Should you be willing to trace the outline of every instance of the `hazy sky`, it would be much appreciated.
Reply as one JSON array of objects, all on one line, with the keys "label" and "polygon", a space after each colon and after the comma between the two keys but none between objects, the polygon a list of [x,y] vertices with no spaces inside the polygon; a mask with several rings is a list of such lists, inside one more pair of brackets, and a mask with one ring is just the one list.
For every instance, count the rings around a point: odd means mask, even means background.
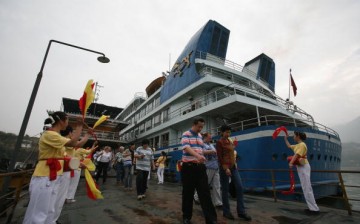
[{"label": "hazy sky", "polygon": [[163,0],[123,1],[67,0],[59,1],[37,0],[1,0],[0,5],[0,92],[2,96],[0,114],[0,130],[18,134],[35,80],[40,68],[49,40],[53,39],[103,52],[112,60],[110,64],[97,63],[97,55],[58,44],[52,45],[44,71],[43,77],[27,129],[27,134],[34,135],[42,130],[43,122],[47,115],[46,110],[60,110],[62,97],[80,99],[87,80],[93,79],[103,86],[100,93],[99,103],[125,108],[136,92],[144,92],[147,85],[169,67],[169,53],[173,63],[194,33],[210,19],[215,20],[226,27],[231,31],[228,48],[227,59],[242,64],[264,52],[276,62],[276,94],[287,99],[289,68],[293,70],[293,76],[298,87],[298,94],[294,100],[298,106],[314,116],[315,120],[330,126],[347,122],[360,115],[360,27],[360,0],[319,1],[301,0],[292,1],[250,0],[246,1],[234,0],[205,1],[185,0],[177,1]]}]

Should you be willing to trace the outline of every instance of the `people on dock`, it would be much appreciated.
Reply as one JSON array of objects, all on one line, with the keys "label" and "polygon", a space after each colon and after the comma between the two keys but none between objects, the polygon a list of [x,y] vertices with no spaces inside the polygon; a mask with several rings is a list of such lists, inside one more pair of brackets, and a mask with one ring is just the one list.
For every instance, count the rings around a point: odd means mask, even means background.
[{"label": "people on dock", "polygon": [[248,221],[252,219],[246,212],[245,210],[243,192],[243,187],[241,179],[238,171],[236,166],[235,153],[235,146],[233,142],[230,138],[231,132],[231,128],[224,124],[221,128],[221,138],[217,141],[216,148],[219,161],[220,169],[220,180],[222,192],[223,216],[228,219],[233,220],[235,219],[230,209],[229,198],[229,177],[233,181],[236,189],[237,207],[237,213],[238,217]]},{"label": "people on dock", "polygon": [[164,182],[164,173],[165,165],[167,158],[166,152],[162,150],[161,155],[157,160],[156,163],[157,168],[158,184],[163,184]]},{"label": "people on dock", "polygon": [[123,158],[124,176],[124,180],[123,178],[124,186],[124,190],[127,191],[131,191],[132,189],[132,172],[131,174],[132,166],[132,154],[130,149],[128,147],[123,153]]},{"label": "people on dock", "polygon": [[151,169],[155,169],[154,158],[153,152],[149,145],[149,140],[147,139],[143,139],[141,145],[143,146],[138,147],[135,151],[134,156],[136,159],[136,169],[137,173],[136,182],[137,196],[138,200],[140,200],[146,197],[145,192],[146,194],[148,176]]},{"label": "people on dock", "polygon": [[192,223],[191,222],[195,189],[198,193],[198,194],[202,210],[207,224],[213,223],[217,223],[217,216],[215,208],[212,203],[206,170],[205,162],[206,160],[203,153],[204,144],[200,133],[204,126],[205,122],[203,118],[195,118],[192,125],[191,129],[183,133],[181,143],[183,151],[181,172],[183,188],[182,193],[182,201],[183,223],[186,224]]},{"label": "people on dock", "polygon": [[[220,184],[219,168],[217,154],[216,155],[216,150],[212,144],[211,143],[212,137],[210,133],[203,133],[204,149],[203,153],[204,153],[206,160],[205,164],[206,168],[206,171],[208,179],[208,184],[210,188],[212,201],[215,207],[220,207],[222,206],[222,202]],[[199,203],[199,200],[197,192],[196,192],[194,196],[195,203]]]},{"label": "people on dock", "polygon": [[99,183],[99,179],[101,175],[101,173],[103,173],[102,177],[103,179],[102,183],[105,184],[107,179],[107,174],[110,163],[113,158],[113,154],[110,146],[105,146],[103,150],[97,153],[97,162],[98,164],[97,169],[97,173],[95,179],[97,183]]},{"label": "people on dock", "polygon": [[26,211],[23,223],[26,224],[31,224],[35,223],[40,224],[56,223],[57,218],[54,216],[62,212],[58,210],[63,206],[59,206],[60,201],[58,200],[60,188],[61,188],[64,181],[63,171],[65,146],[68,147],[76,147],[78,143],[82,130],[83,122],[79,121],[76,126],[75,130],[70,138],[66,138],[60,135],[60,130],[65,130],[68,125],[68,118],[65,112],[58,111],[53,113],[45,120],[44,125],[51,124],[51,128],[43,132],[39,140],[39,155],[37,164],[30,182],[29,190],[30,196],[30,201]]},{"label": "people on dock", "polygon": [[[311,168],[309,163],[307,159],[307,147],[304,141],[306,140],[306,134],[301,132],[296,132],[295,130],[294,135],[294,141],[298,144],[294,145],[291,145],[288,140],[288,135],[285,135],[284,139],[287,147],[293,150],[294,154],[292,158],[289,163],[289,167],[291,168],[296,164],[298,174],[305,199],[308,207],[305,211],[311,214],[318,214],[320,210],[316,203],[314,196],[313,191],[311,184]],[[300,162],[299,160],[304,160]]]},{"label": "people on dock", "polygon": [[121,146],[118,148],[118,152],[115,155],[113,159],[114,166],[116,170],[116,184],[119,185],[123,185],[124,172],[123,157],[124,148],[125,147]]}]

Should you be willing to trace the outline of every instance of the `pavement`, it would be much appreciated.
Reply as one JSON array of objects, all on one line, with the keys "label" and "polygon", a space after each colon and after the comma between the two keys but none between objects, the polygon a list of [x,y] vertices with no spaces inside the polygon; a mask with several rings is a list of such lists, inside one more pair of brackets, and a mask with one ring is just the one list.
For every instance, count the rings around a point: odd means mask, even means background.
[{"label": "pavement", "polygon": [[[130,192],[124,191],[123,187],[115,184],[115,179],[109,179],[105,185],[99,185],[105,199],[94,201],[86,197],[85,181],[81,179],[75,198],[77,202],[70,204],[65,204],[59,221],[63,224],[110,224],[114,223],[135,224],[174,224],[181,223],[182,218],[181,205],[181,193],[182,187],[178,184],[166,183],[162,185],[158,185],[156,180],[150,180],[145,199],[137,200],[136,191],[134,190]],[[336,223],[360,223],[360,214],[355,212],[352,216],[348,215],[347,211],[343,210],[319,206],[321,211],[319,215],[308,215],[303,210],[307,208],[305,203],[279,200],[275,203],[273,199],[259,196],[254,196],[245,194],[245,205],[248,213],[253,219],[250,223],[236,217],[234,221],[225,219],[222,215],[222,210],[217,207],[218,223],[221,224],[243,223],[280,224],[287,224],[324,223],[329,224]],[[24,197],[19,203],[16,208],[13,219],[11,223],[16,224],[21,223],[25,213],[28,198]],[[194,204],[193,211],[193,217],[191,221],[195,224],[205,223],[200,206]],[[230,199],[230,207],[235,217],[236,214],[236,202]],[[0,219],[0,223],[5,223],[4,219]],[[135,186],[135,180],[132,185]]]}]

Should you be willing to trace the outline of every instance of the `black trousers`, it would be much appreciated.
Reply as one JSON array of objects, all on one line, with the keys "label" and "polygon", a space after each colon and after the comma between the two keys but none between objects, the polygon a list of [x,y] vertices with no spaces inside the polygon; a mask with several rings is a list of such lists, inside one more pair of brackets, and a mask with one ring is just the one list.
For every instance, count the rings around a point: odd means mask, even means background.
[{"label": "black trousers", "polygon": [[147,187],[147,183],[149,172],[150,171],[138,170],[137,169],[136,185],[137,191],[137,195],[144,195],[146,191]]},{"label": "black trousers", "polygon": [[206,220],[206,223],[210,223],[217,220],[217,214],[212,202],[211,197],[210,191],[208,183],[208,178],[206,172],[206,168],[204,164],[183,163],[181,173],[183,186],[182,195],[182,210],[184,219],[191,219],[192,217],[193,204],[193,200],[195,189],[198,194],[201,207]]},{"label": "black trousers", "polygon": [[97,171],[96,177],[95,178],[97,183],[100,177],[101,173],[103,173],[103,183],[107,182],[106,181],[107,176],[107,172],[109,164],[109,162],[106,163],[102,162],[98,162]]}]

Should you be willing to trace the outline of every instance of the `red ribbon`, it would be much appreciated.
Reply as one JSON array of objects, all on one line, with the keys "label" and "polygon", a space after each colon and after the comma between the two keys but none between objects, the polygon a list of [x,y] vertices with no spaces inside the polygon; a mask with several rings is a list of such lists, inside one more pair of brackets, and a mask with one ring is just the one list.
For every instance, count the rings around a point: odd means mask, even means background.
[{"label": "red ribbon", "polygon": [[50,158],[49,160],[48,158],[46,164],[49,166],[50,170],[50,172],[49,177],[50,181],[56,180],[57,176],[57,171],[61,170],[61,168],[62,168],[60,163],[58,159],[54,158]]},{"label": "red ribbon", "polygon": [[290,187],[289,191],[282,191],[281,193],[285,195],[289,195],[294,193],[295,189],[295,181],[293,172],[292,168],[289,169],[290,181]]},{"label": "red ribbon", "polygon": [[274,132],[272,136],[274,140],[275,139],[276,139],[280,132],[283,131],[286,133],[287,136],[288,134],[287,130],[285,126],[280,126],[282,127],[277,128]]}]

